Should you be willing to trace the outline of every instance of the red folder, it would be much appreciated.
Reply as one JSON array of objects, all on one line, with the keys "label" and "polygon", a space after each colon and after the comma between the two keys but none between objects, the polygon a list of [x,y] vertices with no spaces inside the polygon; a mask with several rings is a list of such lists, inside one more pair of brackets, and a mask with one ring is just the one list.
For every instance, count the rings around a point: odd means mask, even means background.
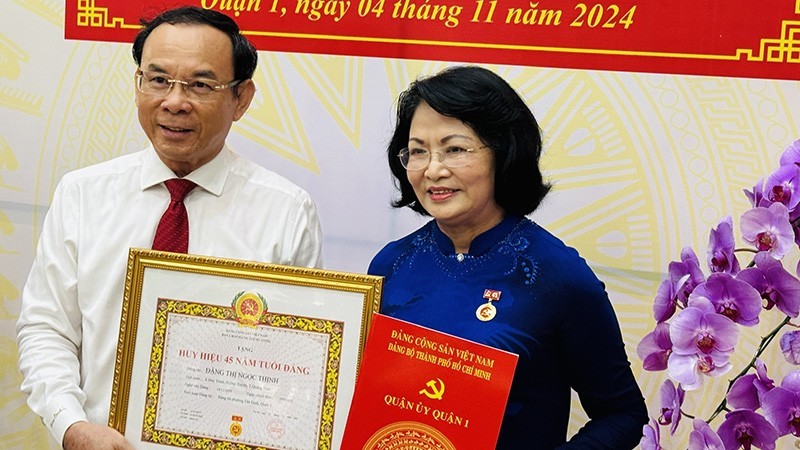
[{"label": "red folder", "polygon": [[389,448],[427,448],[447,450],[491,450],[495,448],[518,357],[514,354],[380,314],[375,314],[370,329],[343,438],[342,450],[373,450]]}]

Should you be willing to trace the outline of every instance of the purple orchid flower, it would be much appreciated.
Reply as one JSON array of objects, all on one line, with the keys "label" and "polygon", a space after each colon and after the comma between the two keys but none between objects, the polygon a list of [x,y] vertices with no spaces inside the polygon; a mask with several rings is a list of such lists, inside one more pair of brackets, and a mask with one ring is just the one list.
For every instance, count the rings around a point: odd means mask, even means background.
[{"label": "purple orchid flower", "polygon": [[716,312],[743,326],[753,326],[758,324],[761,310],[761,297],[758,291],[745,281],[737,280],[727,273],[716,273],[709,276],[706,282],[696,287],[689,299],[690,305],[693,298],[703,298],[711,302]]},{"label": "purple orchid flower", "polygon": [[753,287],[766,302],[764,308],[769,310],[774,307],[790,317],[797,317],[800,312],[800,280],[784,269],[780,261],[774,259],[765,252],[760,252],[754,259],[757,266],[745,269],[737,275],[737,279],[744,281]]},{"label": "purple orchid flower", "polygon": [[640,441],[640,446],[641,450],[663,450],[663,448],[660,444],[660,434],[659,425],[655,421],[651,419],[650,423],[643,426],[643,435]]},{"label": "purple orchid flower", "polygon": [[727,414],[725,420],[720,426],[717,433],[723,442],[726,449],[737,449],[742,448],[749,450],[753,447],[764,450],[774,450],[776,447],[776,441],[779,436],[777,430],[761,415],[753,411],[745,409],[735,410]]},{"label": "purple orchid flower", "polygon": [[671,380],[666,380],[662,385],[660,393],[661,395],[661,414],[657,421],[661,425],[671,425],[669,434],[674,435],[680,421],[682,415],[681,411],[681,407],[683,403],[685,392],[679,384],[676,388]]},{"label": "purple orchid flower", "polygon": [[665,322],[657,323],[654,330],[646,335],[640,342],[637,347],[637,354],[642,361],[644,369],[650,371],[661,371],[667,369],[667,362],[669,355],[672,351],[672,343],[669,336],[669,324]]},{"label": "purple orchid flower", "polygon": [[767,369],[765,364],[758,358],[755,363],[756,373],[744,375],[735,381],[731,387],[726,397],[727,404],[734,409],[748,409],[754,411],[761,407],[761,399],[763,395],[771,390],[775,387],[774,381],[767,376]]},{"label": "purple orchid flower", "polygon": [[794,240],[794,231],[790,223],[788,209],[781,203],[773,203],[769,208],[757,207],[745,212],[741,218],[741,230],[743,240],[756,247],[757,251],[768,251],[773,258],[780,259],[790,250]]},{"label": "purple orchid flower", "polygon": [[800,330],[786,332],[780,339],[780,345],[784,358],[790,363],[796,365],[800,365]]},{"label": "purple orchid flower", "polygon": [[695,418],[693,421],[693,431],[690,433],[689,438],[688,450],[725,450],[722,440],[716,432],[703,420]]},{"label": "purple orchid flower", "polygon": [[729,355],[725,355],[715,358],[709,355],[705,355],[697,353],[690,355],[681,355],[673,352],[668,359],[668,370],[669,377],[680,383],[683,388],[688,391],[695,390],[701,387],[703,383],[703,375],[714,377],[721,376],[730,371],[733,365],[728,362]]},{"label": "purple orchid flower", "polygon": [[800,166],[800,138],[788,146],[783,152],[780,157],[779,161],[780,165],[793,164]]},{"label": "purple orchid flower", "polygon": [[771,174],[767,179],[764,185],[763,190],[764,195],[773,203],[779,202],[785,205],[790,213],[796,210],[798,203],[800,203],[800,167],[794,164],[782,165]]},{"label": "purple orchid flower", "polygon": [[[682,271],[681,267],[683,263],[672,261],[669,265],[669,272],[668,277],[661,282],[654,298],[653,309],[654,317],[658,323],[662,323],[672,317],[676,310],[680,290],[678,286],[684,284],[690,275],[684,275],[684,277],[679,277],[676,281],[675,276]],[[800,264],[797,269],[800,271]]]},{"label": "purple orchid flower", "polygon": [[780,436],[790,434],[800,437],[800,371],[792,371],[784,377],[780,386],[773,389],[763,396],[763,405],[765,416],[776,429]]},{"label": "purple orchid flower", "polygon": [[701,375],[718,376],[725,374],[732,368],[729,358],[738,341],[739,329],[730,318],[716,313],[713,305],[707,298],[692,295],[689,300],[689,306],[675,315],[670,326],[670,337],[673,343],[673,352],[669,355],[667,368],[670,378],[680,383],[686,391],[698,388],[702,383]]},{"label": "purple orchid flower", "polygon": [[731,216],[727,216],[720,221],[717,227],[711,230],[709,236],[709,244],[707,254],[707,260],[709,268],[711,272],[725,272],[735,274],[739,272],[740,268],[738,260],[734,254],[735,242],[733,232],[733,224]]},{"label": "purple orchid flower", "polygon": [[762,177],[754,186],[752,192],[745,189],[744,192],[746,196],[749,200],[753,208],[758,207],[769,207],[771,203],[768,199],[764,197],[763,192],[764,180]]},{"label": "purple orchid flower", "polygon": [[675,312],[678,304],[685,307],[687,305],[689,296],[696,286],[704,282],[705,278],[700,268],[699,260],[691,247],[685,247],[681,253],[681,262],[674,261],[669,264],[669,275],[660,285],[654,300],[654,316],[657,322],[663,322],[670,319]]},{"label": "purple orchid flower", "polygon": [[731,354],[738,340],[738,329],[730,318],[716,313],[713,303],[705,297],[699,296],[692,296],[689,301],[688,307],[677,314],[670,327],[670,337],[673,343],[673,349],[675,353],[684,354],[702,353],[709,354],[717,352]]}]

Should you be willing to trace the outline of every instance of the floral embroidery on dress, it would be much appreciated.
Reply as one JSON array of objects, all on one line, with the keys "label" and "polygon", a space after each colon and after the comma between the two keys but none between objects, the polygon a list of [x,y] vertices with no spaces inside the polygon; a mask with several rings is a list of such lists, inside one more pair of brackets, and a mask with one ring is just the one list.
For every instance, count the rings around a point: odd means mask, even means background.
[{"label": "floral embroidery on dress", "polygon": [[525,278],[525,285],[531,286],[536,279],[538,272],[538,265],[536,261],[532,259],[529,250],[530,242],[521,233],[519,229],[529,222],[523,219],[505,239],[498,244],[498,253],[510,256],[511,262],[509,269],[503,273],[506,275],[511,275],[516,271],[520,272],[520,276]]},{"label": "floral embroidery on dress", "polygon": [[431,235],[431,229],[432,223],[429,223],[415,236],[413,238],[411,247],[405,252],[399,255],[392,266],[393,272],[396,272],[402,266],[406,265],[409,267],[414,267],[414,261],[418,255],[430,251],[435,250],[435,243]]}]

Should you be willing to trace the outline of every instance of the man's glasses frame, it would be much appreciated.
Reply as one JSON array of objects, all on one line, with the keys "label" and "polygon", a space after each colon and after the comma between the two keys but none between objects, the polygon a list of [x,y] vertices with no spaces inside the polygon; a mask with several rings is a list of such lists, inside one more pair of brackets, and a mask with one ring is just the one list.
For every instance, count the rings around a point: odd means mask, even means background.
[{"label": "man's glasses frame", "polygon": [[213,94],[222,90],[234,87],[241,83],[241,80],[234,80],[228,83],[222,84],[213,79],[196,78],[185,80],[175,79],[166,74],[158,72],[146,72],[138,70],[136,74],[136,86],[138,91],[144,94],[159,97],[165,97],[171,92],[175,84],[179,84],[183,86],[184,94],[190,99],[201,102],[213,100]]}]

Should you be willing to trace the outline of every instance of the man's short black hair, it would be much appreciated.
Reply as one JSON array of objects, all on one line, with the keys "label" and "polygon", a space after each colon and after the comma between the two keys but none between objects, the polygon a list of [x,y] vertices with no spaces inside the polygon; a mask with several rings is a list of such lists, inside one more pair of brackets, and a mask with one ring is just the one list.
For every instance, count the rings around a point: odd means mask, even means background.
[{"label": "man's short black hair", "polygon": [[236,22],[228,16],[216,11],[193,6],[186,6],[165,11],[150,20],[146,19],[139,20],[142,27],[134,39],[132,50],[133,58],[137,66],[141,66],[141,57],[145,41],[156,27],[165,23],[173,25],[180,24],[200,24],[212,26],[228,35],[232,44],[232,56],[234,68],[234,79],[241,81],[251,79],[257,64],[257,52],[254,46],[242,35]]}]

